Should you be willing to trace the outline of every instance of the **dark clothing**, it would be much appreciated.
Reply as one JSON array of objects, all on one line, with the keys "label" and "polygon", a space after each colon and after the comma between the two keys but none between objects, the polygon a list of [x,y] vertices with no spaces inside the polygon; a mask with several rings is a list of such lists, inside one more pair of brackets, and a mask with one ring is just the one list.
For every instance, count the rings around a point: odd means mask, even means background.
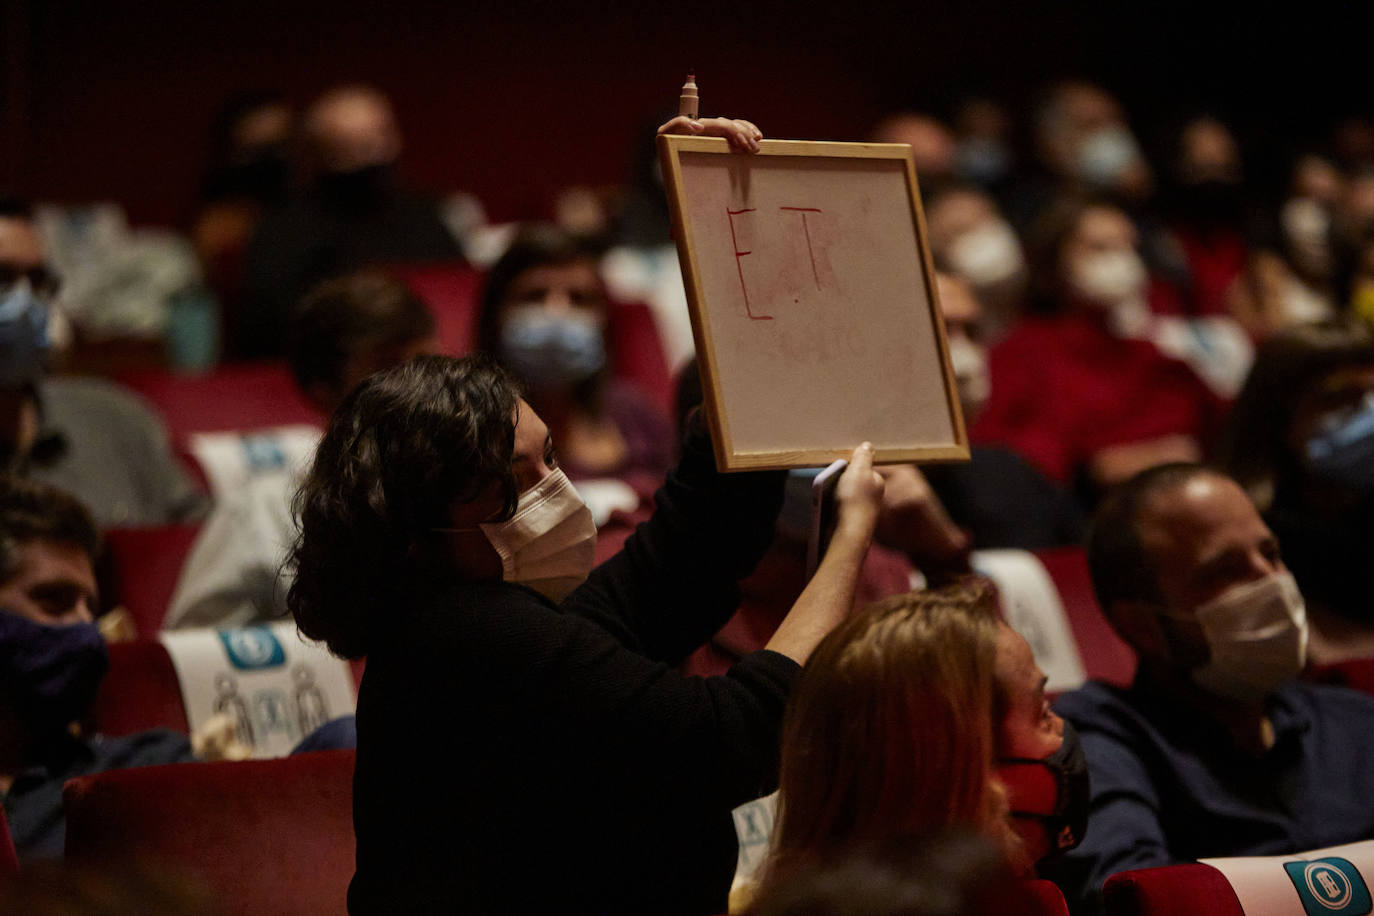
[{"label": "dark clothing", "polygon": [[63,734],[44,756],[43,762],[18,773],[8,793],[0,797],[21,864],[30,861],[63,857],[65,841],[65,820],[61,795],[65,782],[76,777],[118,769],[186,762],[194,760],[187,736],[172,731],[156,729],[119,737],[96,736],[88,742]]},{"label": "dark clothing", "polygon": [[657,495],[657,511],[559,607],[524,587],[497,581],[456,586],[433,595],[395,595],[395,629],[370,651],[357,712],[358,749],[354,802],[358,868],[349,892],[350,912],[581,913],[723,913],[737,853],[730,809],[775,787],[782,708],[800,667],[780,654],[756,651],[719,678],[688,678],[671,669],[723,625],[738,604],[737,580],[753,567],[770,541],[784,481],[782,473],[716,474],[708,437],[698,428],[688,437],[682,461]]},{"label": "dark clothing", "polygon": [[970,462],[926,466],[922,471],[952,520],[971,535],[973,550],[1008,548],[1034,550],[1081,543],[1084,525],[1080,512],[1068,492],[1051,481],[1014,452],[1002,448],[974,446],[970,451]]},{"label": "dark clothing", "polygon": [[1102,881],[1118,872],[1210,857],[1283,854],[1374,838],[1374,697],[1341,688],[1292,683],[1275,692],[1269,704],[1276,744],[1258,759],[1237,749],[1226,730],[1196,708],[1171,697],[1142,673],[1128,690],[1093,682],[1060,698],[1054,708],[1079,731],[1091,774],[1092,806],[1085,842],[1056,866],[1042,867],[1041,874],[1059,883],[1075,914],[1099,912]]},{"label": "dark clothing", "polygon": [[430,200],[386,186],[367,193],[345,196],[310,193],[263,217],[246,251],[243,300],[238,313],[229,320],[233,355],[238,358],[260,358],[280,355],[291,314],[302,297],[319,282],[369,265],[462,260],[459,246],[440,220],[436,206]]},{"label": "dark clothing", "polygon": [[166,429],[154,409],[132,392],[102,379],[69,377],[45,379],[38,389],[43,429],[32,459],[31,477],[70,493],[87,506],[98,525],[105,527],[166,524],[191,520],[203,514],[207,502],[172,452]]}]

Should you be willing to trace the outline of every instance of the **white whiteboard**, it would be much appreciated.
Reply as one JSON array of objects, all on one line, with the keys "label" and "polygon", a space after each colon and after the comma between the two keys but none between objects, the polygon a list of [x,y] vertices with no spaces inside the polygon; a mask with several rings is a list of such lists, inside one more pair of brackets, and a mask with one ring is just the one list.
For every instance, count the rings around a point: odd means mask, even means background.
[{"label": "white whiteboard", "polygon": [[967,459],[967,443],[937,301],[909,148],[904,145],[764,141],[758,154],[732,153],[723,139],[661,136],[660,147],[706,395],[712,409],[718,465],[723,469],[816,466],[847,455],[861,440],[872,441],[878,462]]}]

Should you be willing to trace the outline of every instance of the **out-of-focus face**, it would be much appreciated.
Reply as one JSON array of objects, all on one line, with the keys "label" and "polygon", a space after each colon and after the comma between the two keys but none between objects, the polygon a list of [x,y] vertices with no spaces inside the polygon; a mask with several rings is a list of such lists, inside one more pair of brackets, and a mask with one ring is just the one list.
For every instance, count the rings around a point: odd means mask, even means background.
[{"label": "out-of-focus face", "polygon": [[1374,365],[1351,365],[1328,373],[1309,386],[1308,390],[1300,397],[1291,422],[1288,437],[1289,448],[1296,455],[1304,454],[1306,444],[1326,419],[1358,408],[1374,390]]},{"label": "out-of-focus face", "polygon": [[1042,150],[1048,164],[1062,175],[1135,198],[1145,197],[1153,186],[1150,170],[1128,125],[1121,106],[1113,96],[1096,86],[1084,83],[1070,83],[1059,88],[1051,105],[1052,111],[1040,128]]},{"label": "out-of-focus face", "polygon": [[581,310],[604,311],[606,304],[605,296],[595,264],[589,259],[580,259],[565,263],[541,265],[524,271],[512,281],[506,292],[503,308],[534,305],[553,310]]},{"label": "out-of-focus face", "polygon": [[1143,506],[1138,522],[1140,541],[1155,573],[1161,604],[1179,618],[1161,618],[1169,644],[1170,661],[1177,667],[1192,668],[1207,661],[1210,656],[1200,625],[1188,619],[1198,608],[1230,589],[1285,570],[1277,540],[1239,485],[1226,477],[1204,472],[1190,478],[1180,485],[1157,493]]},{"label": "out-of-focus face", "polygon": [[1136,252],[1137,234],[1134,226],[1124,213],[1114,208],[1104,207],[1091,207],[1083,213],[1075,230],[1068,238],[1062,257],[1065,263],[1071,263],[1085,257],[1105,253]]},{"label": "out-of-focus face", "polygon": [[17,276],[45,268],[45,251],[40,238],[32,223],[21,219],[0,217],[0,287],[7,287]]},{"label": "out-of-focus face", "polygon": [[307,128],[322,170],[333,173],[350,173],[366,167],[391,164],[399,157],[401,146],[401,137],[388,100],[377,91],[362,89],[350,89],[330,93],[313,107],[307,117]]},{"label": "out-of-focus face", "polygon": [[1301,157],[1294,167],[1292,181],[1292,192],[1295,197],[1309,197],[1331,207],[1341,199],[1344,189],[1344,177],[1334,163],[1322,156],[1309,154]]},{"label": "out-of-focus face", "polygon": [[956,146],[953,134],[943,123],[929,116],[917,114],[903,114],[893,116],[883,121],[875,132],[874,138],[876,142],[905,143],[912,147],[913,157],[918,176],[923,179],[950,175],[953,169]]},{"label": "out-of-focus face", "polygon": [[1360,237],[1370,231],[1374,231],[1374,174],[1365,174],[1352,179],[1347,186],[1342,206],[1342,214],[1347,233],[1352,239]]},{"label": "out-of-focus face", "polygon": [[997,756],[1003,759],[1016,758],[1040,761],[1058,750],[1063,742],[1063,720],[1051,709],[1045,693],[1046,677],[1037,665],[1028,643],[1004,622],[999,627],[995,675],[1005,708],[1003,719],[997,725]]},{"label": "out-of-focus face", "polygon": [[1235,182],[1241,179],[1241,164],[1239,148],[1229,129],[1220,122],[1210,118],[1201,118],[1188,125],[1182,135],[1180,147],[1180,177],[1185,183],[1194,184],[1206,181]]},{"label": "out-of-focus face", "polygon": [[253,109],[245,114],[234,124],[232,138],[235,149],[250,149],[285,143],[289,140],[293,125],[293,114],[290,108],[283,103],[268,103]]},{"label": "out-of-focus face", "polygon": [[990,221],[1002,219],[995,204],[989,196],[978,191],[960,189],[947,192],[938,196],[926,214],[932,248],[937,254],[944,255],[954,240]]},{"label": "out-of-focus face", "polygon": [[19,572],[0,587],[0,607],[41,624],[58,626],[92,622],[97,608],[98,589],[90,558],[79,545],[37,540],[18,546]]}]

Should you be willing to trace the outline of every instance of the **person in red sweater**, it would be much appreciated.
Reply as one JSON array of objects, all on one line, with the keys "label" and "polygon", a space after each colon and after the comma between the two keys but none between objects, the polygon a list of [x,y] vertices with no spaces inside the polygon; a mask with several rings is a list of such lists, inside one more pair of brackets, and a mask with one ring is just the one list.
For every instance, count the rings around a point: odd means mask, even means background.
[{"label": "person in red sweater", "polygon": [[1219,407],[1217,399],[1187,365],[1162,353],[1136,326],[1149,320],[1148,272],[1138,252],[1136,230],[1125,213],[1110,204],[1088,198],[1064,198],[1046,211],[1030,241],[1040,302],[990,353],[991,398],[971,430],[974,443],[1003,445],[1021,454],[1053,480],[1087,485],[1089,490],[1104,488],[1150,466],[1168,461],[1196,459]]}]

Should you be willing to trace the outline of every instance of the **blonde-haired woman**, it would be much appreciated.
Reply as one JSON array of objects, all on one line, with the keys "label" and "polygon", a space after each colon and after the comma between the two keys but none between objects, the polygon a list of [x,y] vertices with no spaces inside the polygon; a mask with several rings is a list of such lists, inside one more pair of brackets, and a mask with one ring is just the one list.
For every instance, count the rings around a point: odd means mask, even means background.
[{"label": "blonde-haired woman", "polygon": [[[762,893],[815,865],[947,827],[970,827],[992,840],[1017,870],[1024,871],[1048,849],[1033,838],[1047,832],[1050,850],[1061,843],[1059,821],[1073,818],[1065,809],[1086,804],[1086,786],[1073,786],[1074,767],[1055,760],[1066,749],[1063,721],[1050,710],[1044,695],[1045,680],[1023,639],[1000,620],[995,589],[987,580],[970,578],[945,588],[894,596],[863,609],[833,631],[815,650],[792,695],[783,730],[778,818]],[[1050,767],[1065,789],[1042,811],[1014,811],[1018,806],[997,775],[1008,763]],[[1076,822],[1067,835],[1074,841],[1081,828]],[[1018,821],[1024,816],[1035,829],[1025,829]]]}]

